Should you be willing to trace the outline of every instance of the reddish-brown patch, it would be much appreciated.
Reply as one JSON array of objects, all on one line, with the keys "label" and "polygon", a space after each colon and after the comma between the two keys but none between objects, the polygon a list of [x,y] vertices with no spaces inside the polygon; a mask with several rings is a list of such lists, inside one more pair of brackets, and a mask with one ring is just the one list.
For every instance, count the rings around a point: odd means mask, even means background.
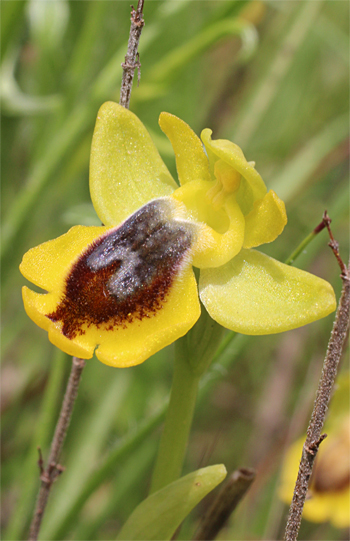
[{"label": "reddish-brown patch", "polygon": [[185,254],[190,247],[193,239],[193,229],[188,223],[169,220],[169,203],[165,200],[159,200],[147,204],[120,226],[95,241],[78,259],[66,279],[65,291],[62,300],[55,311],[46,316],[53,321],[62,321],[62,333],[70,339],[85,333],[83,326],[104,326],[108,331],[118,327],[122,327],[136,319],[140,320],[152,316],[161,309],[176,275],[181,267]]}]

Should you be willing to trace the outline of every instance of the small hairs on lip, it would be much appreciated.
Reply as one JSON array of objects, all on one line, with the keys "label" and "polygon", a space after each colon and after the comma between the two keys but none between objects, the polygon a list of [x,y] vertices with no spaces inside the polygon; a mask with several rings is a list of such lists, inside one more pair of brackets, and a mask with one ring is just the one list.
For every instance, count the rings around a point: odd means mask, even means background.
[{"label": "small hairs on lip", "polygon": [[158,199],[146,204],[118,227],[111,230],[105,235],[94,241],[73,265],[66,281],[63,298],[54,312],[47,314],[48,318],[54,322],[61,321],[63,334],[70,339],[85,333],[84,327],[105,325],[108,330],[124,327],[135,319],[141,320],[152,315],[162,308],[175,277],[180,270],[186,254],[194,241],[194,229],[190,223],[173,218],[174,203],[168,199]]}]

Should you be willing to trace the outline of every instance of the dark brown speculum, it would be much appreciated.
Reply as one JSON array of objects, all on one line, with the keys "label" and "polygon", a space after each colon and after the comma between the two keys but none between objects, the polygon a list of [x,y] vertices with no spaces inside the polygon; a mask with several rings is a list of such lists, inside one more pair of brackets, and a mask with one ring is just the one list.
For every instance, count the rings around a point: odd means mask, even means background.
[{"label": "dark brown speculum", "polygon": [[184,258],[193,241],[194,235],[193,226],[187,222],[172,219],[172,202],[165,199],[158,199],[147,204],[135,213],[120,226],[112,230],[92,243],[73,265],[70,274],[67,276],[63,298],[55,311],[46,316],[53,321],[62,321],[62,331],[65,336],[71,339],[80,334],[85,334],[84,326],[102,326],[112,331],[115,327],[122,327],[136,319],[140,320],[153,315],[161,308],[169,293],[172,284],[177,274],[184,263]]}]

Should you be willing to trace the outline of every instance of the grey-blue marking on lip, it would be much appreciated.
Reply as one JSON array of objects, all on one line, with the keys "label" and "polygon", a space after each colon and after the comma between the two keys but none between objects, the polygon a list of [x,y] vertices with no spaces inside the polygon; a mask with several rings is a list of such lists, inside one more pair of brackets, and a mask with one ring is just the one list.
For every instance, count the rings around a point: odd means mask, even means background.
[{"label": "grey-blue marking on lip", "polygon": [[113,231],[109,232],[106,236],[87,258],[87,265],[93,271],[98,271],[114,263],[119,262],[120,266],[107,282],[107,291],[121,301],[126,299],[152,284],[156,277],[161,275],[165,267],[177,266],[192,243],[195,230],[191,224],[172,219],[173,203],[165,199],[153,200],[144,206]]},{"label": "grey-blue marking on lip", "polygon": [[[111,332],[130,323],[136,319],[140,321],[153,316],[163,307],[174,281],[181,270],[187,254],[193,243],[196,236],[196,225],[174,218],[175,202],[165,198],[152,201],[141,208],[118,227],[110,230],[104,235],[96,239],[75,262],[67,278],[63,297],[55,311],[46,315],[53,321],[62,321],[62,334],[71,339],[86,332],[86,327],[103,325]],[[186,264],[190,264],[188,258]]]}]

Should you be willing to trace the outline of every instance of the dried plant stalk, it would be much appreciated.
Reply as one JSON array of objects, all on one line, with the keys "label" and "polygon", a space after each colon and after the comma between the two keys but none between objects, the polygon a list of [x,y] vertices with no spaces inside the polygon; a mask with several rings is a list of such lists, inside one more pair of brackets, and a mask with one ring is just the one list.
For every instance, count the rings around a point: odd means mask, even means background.
[{"label": "dried plant stalk", "polygon": [[43,516],[49,496],[52,484],[58,476],[64,469],[58,463],[59,459],[70,421],[83,371],[86,361],[75,357],[72,358],[72,367],[61,409],[60,415],[56,427],[46,468],[43,467],[43,462],[40,449],[39,450],[39,463],[41,484],[30,529],[29,541],[36,541],[38,537]]},{"label": "dried plant stalk", "polygon": [[342,292],[326,354],[312,414],[307,433],[306,440],[304,444],[292,501],[290,508],[284,537],[285,541],[296,541],[301,523],[302,514],[314,463],[320,444],[326,436],[322,431],[338,368],[349,330],[350,296],[350,261],[347,268],[340,258],[337,244],[330,232],[331,240],[330,245],[337,259],[342,271],[341,277],[343,281]]}]

